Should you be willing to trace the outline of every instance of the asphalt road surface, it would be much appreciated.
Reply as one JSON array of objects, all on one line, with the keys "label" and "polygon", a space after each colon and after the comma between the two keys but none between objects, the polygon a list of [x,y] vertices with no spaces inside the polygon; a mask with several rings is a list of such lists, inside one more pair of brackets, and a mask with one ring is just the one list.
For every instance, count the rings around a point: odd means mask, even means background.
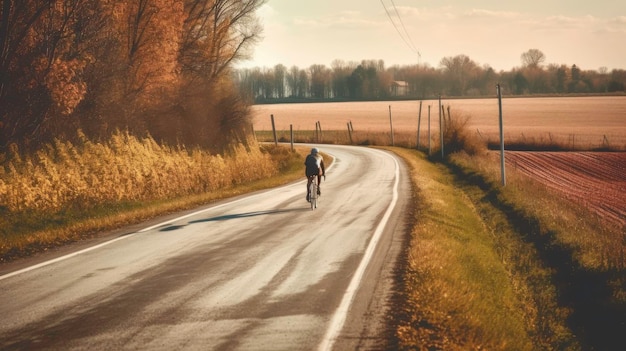
[{"label": "asphalt road surface", "polygon": [[305,180],[286,186],[242,196],[189,212],[111,234],[105,240],[67,249],[63,252],[0,266],[0,350],[127,350],[355,350],[378,349],[384,346],[387,309],[393,288],[393,269],[400,253],[405,232],[403,214],[410,188],[404,166],[391,153],[368,148],[321,145],[320,150],[336,158],[324,181],[318,209],[312,211],[305,199]]}]

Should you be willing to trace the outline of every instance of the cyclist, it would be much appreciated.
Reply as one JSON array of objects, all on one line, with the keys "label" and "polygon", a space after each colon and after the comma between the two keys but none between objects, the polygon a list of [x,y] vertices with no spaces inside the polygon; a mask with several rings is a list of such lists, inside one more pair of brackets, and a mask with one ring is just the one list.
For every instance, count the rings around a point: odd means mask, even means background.
[{"label": "cyclist", "polygon": [[307,185],[307,191],[306,200],[310,202],[309,196],[309,192],[308,190],[313,180],[313,177],[318,176],[318,183],[317,194],[321,195],[320,185],[321,183],[321,177],[324,176],[325,178],[325,168],[323,158],[319,152],[318,148],[312,148],[311,152],[306,158],[304,163],[305,165],[305,174],[308,180]]}]

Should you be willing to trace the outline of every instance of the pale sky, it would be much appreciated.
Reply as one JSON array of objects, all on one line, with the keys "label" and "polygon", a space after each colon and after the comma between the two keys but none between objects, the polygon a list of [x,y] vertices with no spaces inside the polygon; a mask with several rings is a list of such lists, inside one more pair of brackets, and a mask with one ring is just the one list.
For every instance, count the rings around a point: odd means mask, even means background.
[{"label": "pale sky", "polygon": [[251,59],[240,63],[237,67],[272,67],[279,63],[289,67],[295,65],[303,69],[315,64],[323,64],[330,67],[333,60],[358,61],[365,59],[384,59],[386,67],[418,63],[418,51],[421,55],[420,63],[438,67],[442,58],[464,54],[480,65],[488,65],[499,71],[521,66],[521,54],[531,49],[538,49],[546,55],[546,64],[575,64],[583,70],[597,70],[601,67],[626,69],[626,0],[528,0],[524,1],[482,0],[343,0],[270,0],[257,11],[263,28],[262,41],[255,45]]}]

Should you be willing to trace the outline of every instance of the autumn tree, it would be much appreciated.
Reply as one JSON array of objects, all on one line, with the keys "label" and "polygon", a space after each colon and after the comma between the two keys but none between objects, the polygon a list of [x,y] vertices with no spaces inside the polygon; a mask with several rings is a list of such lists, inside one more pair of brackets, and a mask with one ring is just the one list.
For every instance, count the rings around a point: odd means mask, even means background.
[{"label": "autumn tree", "polygon": [[260,32],[254,13],[265,0],[139,0],[133,1],[111,0],[0,0],[0,153],[11,143],[36,146],[47,140],[72,134],[79,128],[98,136],[105,136],[117,129],[127,129],[135,133],[151,133],[157,140],[200,145],[216,145],[242,138],[235,130],[249,123],[240,117],[245,115],[245,105],[235,92],[229,70],[232,63],[244,57]]},{"label": "autumn tree", "polygon": [[[183,25],[182,40],[179,52],[182,86],[179,91],[178,102],[169,112],[182,122],[183,138],[189,142],[210,147],[217,147],[232,140],[240,140],[244,136],[234,131],[249,129],[249,122],[241,118],[247,108],[245,100],[240,97],[230,78],[230,68],[232,63],[246,57],[250,48],[258,39],[261,30],[254,13],[266,1],[262,0],[185,0],[184,7],[186,16]],[[230,116],[238,116],[235,120]]]},{"label": "autumn tree", "polygon": [[0,21],[0,107],[0,138],[1,142],[0,151],[5,150],[10,142],[33,147],[65,131],[65,127],[75,125],[76,120],[69,117],[84,99],[88,88],[83,76],[84,70],[94,59],[92,49],[98,35],[98,29],[102,22],[98,4],[87,0],[51,0],[43,1],[25,0],[19,1],[3,0],[1,6]]}]

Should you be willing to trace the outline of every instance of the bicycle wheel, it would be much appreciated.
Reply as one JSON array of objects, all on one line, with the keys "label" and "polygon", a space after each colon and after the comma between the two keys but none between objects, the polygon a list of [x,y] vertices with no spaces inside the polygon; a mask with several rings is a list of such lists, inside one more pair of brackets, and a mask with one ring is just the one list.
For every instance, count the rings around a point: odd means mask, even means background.
[{"label": "bicycle wheel", "polygon": [[313,180],[309,188],[309,196],[310,200],[311,208],[313,211],[317,206],[317,184],[316,180]]}]

